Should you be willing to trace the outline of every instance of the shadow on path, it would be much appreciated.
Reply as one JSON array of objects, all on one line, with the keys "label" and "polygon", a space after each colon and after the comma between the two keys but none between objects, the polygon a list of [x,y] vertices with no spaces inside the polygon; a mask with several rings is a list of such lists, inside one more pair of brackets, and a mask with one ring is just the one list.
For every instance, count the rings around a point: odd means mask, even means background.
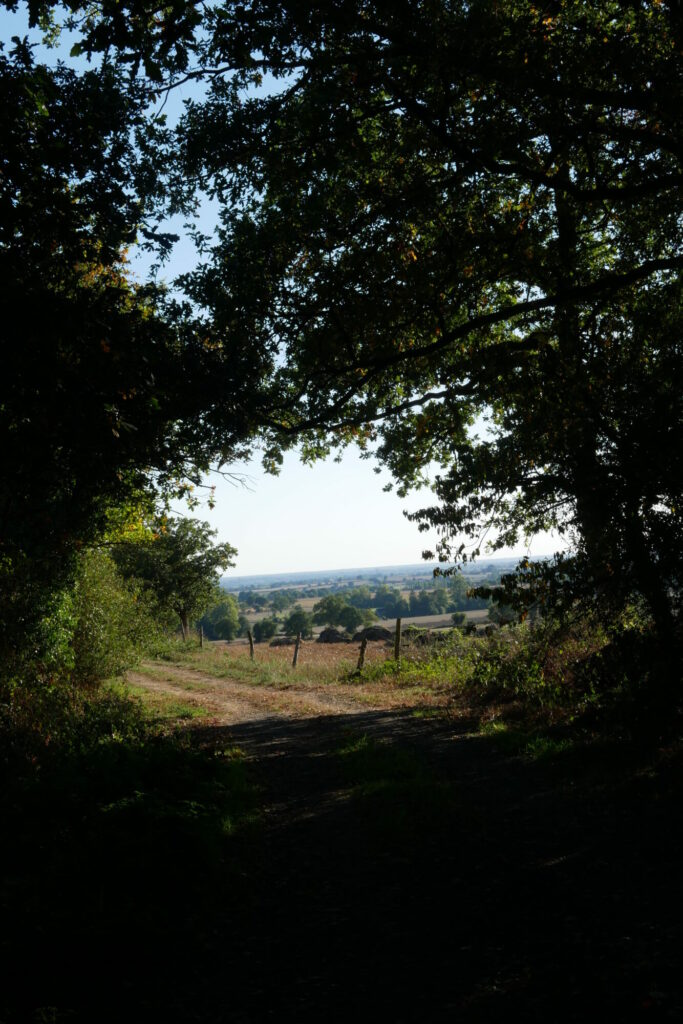
[{"label": "shadow on path", "polygon": [[[24,951],[52,981],[42,986],[66,1020],[241,1022],[368,1019],[396,1022],[587,1021],[674,1020],[683,1009],[678,972],[680,925],[680,759],[649,759],[626,750],[585,747],[542,762],[503,754],[493,741],[467,732],[468,723],[428,721],[386,711],[301,719],[271,717],[230,727],[198,730],[197,740],[207,751],[237,745],[246,754],[248,775],[258,786],[258,817],[194,847],[171,830],[155,841],[119,851],[122,873],[137,873],[136,904],[124,919],[116,913],[117,884],[92,897],[101,901],[101,915],[61,938],[49,933]],[[88,899],[76,886],[74,900]],[[161,867],[163,890],[154,881]]]}]

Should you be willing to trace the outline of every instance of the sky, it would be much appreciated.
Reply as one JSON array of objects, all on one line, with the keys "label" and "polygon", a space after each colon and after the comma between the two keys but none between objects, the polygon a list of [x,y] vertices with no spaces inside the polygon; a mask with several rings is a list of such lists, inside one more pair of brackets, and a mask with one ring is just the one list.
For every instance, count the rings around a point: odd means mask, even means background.
[{"label": "sky", "polygon": [[[391,477],[385,472],[374,474],[372,461],[362,460],[356,452],[348,450],[339,464],[329,460],[310,467],[302,465],[293,452],[286,456],[280,477],[266,476],[257,461],[229,468],[249,474],[248,487],[216,478],[216,507],[210,511],[205,504],[191,513],[193,517],[208,521],[217,532],[219,540],[229,542],[239,550],[232,574],[243,575],[354,568],[418,563],[424,549],[436,546],[436,532],[419,533],[417,524],[407,521],[402,510],[415,510],[431,503],[431,493],[425,489],[402,498],[382,490]],[[495,558],[529,554],[537,557],[554,553],[562,545],[550,535],[540,535],[530,544],[497,552]]]},{"label": "sky", "polygon": [[[286,456],[279,477],[266,476],[258,461],[227,468],[247,477],[247,487],[215,477],[207,481],[216,485],[214,510],[204,505],[189,514],[209,522],[218,533],[218,540],[230,543],[239,550],[234,574],[247,575],[418,563],[425,548],[435,549],[436,533],[423,533],[403,515],[404,510],[415,510],[431,503],[430,491],[422,490],[403,499],[382,489],[390,479],[387,473],[375,474],[372,461],[362,460],[356,451],[348,450],[339,464],[331,460],[309,467],[302,465],[294,452]],[[158,276],[171,283],[175,275],[193,268],[196,256],[190,240],[180,238],[171,260]],[[541,534],[531,545],[498,551],[497,556],[550,554],[562,546],[556,538]],[[18,13],[0,12],[0,36],[8,47],[11,35],[28,35],[27,23],[19,8]],[[78,68],[80,61],[67,58],[73,39],[65,37],[59,50],[48,51],[39,46],[35,56],[51,64],[59,57]],[[174,93],[164,112],[172,118],[182,110],[182,100],[190,97],[193,87],[188,85]],[[131,253],[135,274],[144,278],[151,261],[146,255]],[[203,209],[202,229],[211,229],[212,209],[207,203]],[[180,225],[168,225],[174,231]]]}]

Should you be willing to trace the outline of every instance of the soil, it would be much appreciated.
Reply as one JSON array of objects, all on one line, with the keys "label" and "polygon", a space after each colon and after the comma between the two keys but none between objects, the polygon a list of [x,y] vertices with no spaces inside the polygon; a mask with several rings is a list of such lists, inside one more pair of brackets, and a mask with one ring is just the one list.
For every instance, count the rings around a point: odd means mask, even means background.
[{"label": "soil", "polygon": [[[166,665],[161,673],[130,673],[132,683],[201,708],[207,715],[187,725],[196,743],[207,749],[239,746],[261,793],[262,817],[254,835],[244,840],[241,875],[232,900],[203,922],[202,948],[151,956],[165,983],[149,999],[145,1019],[253,1024],[264,1021],[500,1022],[669,1021],[683,1014],[679,963],[681,922],[680,757],[676,747],[647,751],[585,738],[564,752],[542,758],[507,753],[499,739],[479,733],[477,714],[453,703],[435,717],[421,717],[390,693],[378,691],[374,706],[366,688],[295,685],[283,691],[256,687]],[[128,955],[141,956],[133,943]]]}]

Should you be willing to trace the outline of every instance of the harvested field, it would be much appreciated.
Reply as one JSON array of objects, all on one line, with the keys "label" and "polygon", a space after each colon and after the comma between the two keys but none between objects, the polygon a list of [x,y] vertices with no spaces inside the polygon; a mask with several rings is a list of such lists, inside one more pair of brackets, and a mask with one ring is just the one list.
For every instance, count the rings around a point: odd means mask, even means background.
[{"label": "harvested field", "polygon": [[[308,669],[330,671],[338,674],[346,668],[353,669],[357,661],[360,643],[319,644],[312,640],[301,641],[298,663]],[[255,645],[255,661],[271,663],[275,665],[290,665],[292,658],[292,647],[278,647],[272,648],[266,643]],[[236,660],[249,659],[249,650],[247,641],[241,639],[232,643],[217,641],[211,645],[217,656]],[[385,642],[368,642],[366,653],[366,664],[391,658],[392,652]]]}]

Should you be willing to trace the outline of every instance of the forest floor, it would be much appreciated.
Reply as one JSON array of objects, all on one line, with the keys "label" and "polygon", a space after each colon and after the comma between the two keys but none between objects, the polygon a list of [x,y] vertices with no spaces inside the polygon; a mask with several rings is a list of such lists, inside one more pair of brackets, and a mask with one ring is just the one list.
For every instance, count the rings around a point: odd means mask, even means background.
[{"label": "forest floor", "polygon": [[[672,1021],[683,1015],[681,979],[681,750],[676,744],[646,749],[561,727],[540,730],[441,692],[289,673],[264,684],[226,668],[214,649],[182,662],[150,661],[128,675],[128,685],[165,729],[170,741],[116,752],[117,761],[86,765],[71,782],[55,781],[53,795],[35,807],[37,838],[28,838],[6,902],[25,911],[2,947],[9,984],[0,998],[0,1021],[200,1022],[204,1024],[258,1024],[269,1021],[486,1022]],[[14,980],[27,965],[33,976],[25,993]]]}]

